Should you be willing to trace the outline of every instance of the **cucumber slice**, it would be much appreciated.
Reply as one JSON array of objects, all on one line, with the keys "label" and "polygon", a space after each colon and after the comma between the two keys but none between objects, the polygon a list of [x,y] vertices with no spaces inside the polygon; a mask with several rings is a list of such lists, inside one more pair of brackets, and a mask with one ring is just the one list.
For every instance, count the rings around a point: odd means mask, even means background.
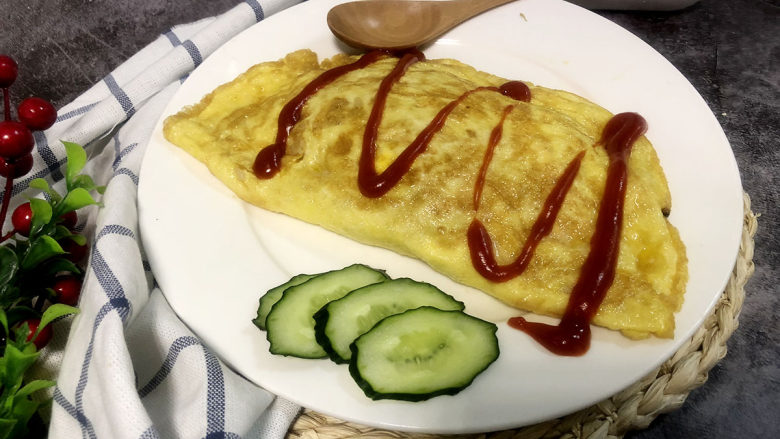
[{"label": "cucumber slice", "polygon": [[459,311],[445,311],[430,307],[422,307],[385,318],[351,345],[352,357],[349,367],[350,373],[366,395],[372,399],[395,399],[411,401],[421,401],[440,395],[454,395],[470,384],[476,376],[487,368],[499,355],[496,325],[476,318]]},{"label": "cucumber slice", "polygon": [[432,285],[405,278],[401,278],[363,287],[351,292],[342,298],[328,303],[314,315],[315,323],[315,338],[335,363],[348,363],[351,357],[350,345],[358,337],[369,330],[378,322],[388,316],[426,305],[445,310],[463,310],[465,305]]},{"label": "cucumber slice", "polygon": [[281,299],[274,304],[266,319],[267,338],[270,343],[270,352],[274,354],[310,358],[322,358],[328,356],[315,339],[313,314],[328,302],[342,297],[352,290],[389,279],[384,272],[378,271],[364,265],[356,264],[343,269],[320,274],[298,285],[287,288],[283,293]]},{"label": "cucumber slice", "polygon": [[283,292],[289,287],[298,285],[316,276],[315,274],[301,274],[295,276],[285,283],[269,290],[259,299],[259,304],[256,318],[252,321],[259,329],[264,330],[266,329],[266,318],[272,307],[282,296]]}]

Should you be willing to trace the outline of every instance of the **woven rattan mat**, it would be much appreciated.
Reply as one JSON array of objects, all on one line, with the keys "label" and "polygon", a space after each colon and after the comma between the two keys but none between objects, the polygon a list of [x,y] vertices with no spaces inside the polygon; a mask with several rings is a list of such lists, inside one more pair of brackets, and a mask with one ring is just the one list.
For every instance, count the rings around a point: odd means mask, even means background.
[{"label": "woven rattan mat", "polygon": [[[705,383],[709,372],[719,360],[726,356],[726,343],[738,325],[738,318],[744,299],[744,286],[754,270],[753,258],[754,238],[757,226],[756,216],[751,210],[749,196],[745,193],[743,229],[738,258],[728,283],[713,311],[692,337],[667,361],[643,379],[617,394],[591,407],[561,418],[519,429],[481,434],[449,437],[475,439],[510,439],[572,438],[603,439],[620,438],[630,430],[646,428],[658,415],[675,410],[681,406],[691,391]],[[288,433],[288,439],[373,438],[394,438],[425,439],[442,437],[438,435],[406,433],[377,429],[343,421],[305,409],[294,423]]]}]

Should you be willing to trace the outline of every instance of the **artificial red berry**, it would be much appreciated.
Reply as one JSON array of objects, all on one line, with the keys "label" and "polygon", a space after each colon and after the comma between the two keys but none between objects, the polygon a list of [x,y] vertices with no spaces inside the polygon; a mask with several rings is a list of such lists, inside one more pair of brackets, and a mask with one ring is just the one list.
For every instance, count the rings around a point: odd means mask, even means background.
[{"label": "artificial red berry", "polygon": [[0,55],[0,88],[7,88],[16,80],[18,72],[18,65],[13,59],[6,55]]},{"label": "artificial red berry", "polygon": [[23,100],[19,105],[17,114],[19,121],[26,125],[31,130],[45,130],[51,127],[56,120],[57,114],[56,110],[50,102],[44,99],[37,97],[30,97]]},{"label": "artificial red berry", "polygon": [[87,254],[88,250],[87,245],[80,245],[71,239],[64,239],[60,244],[63,250],[67,253],[65,256],[67,259],[74,263],[78,263],[84,259]]},{"label": "artificial red berry", "polygon": [[0,123],[0,156],[7,159],[20,157],[31,152],[35,143],[33,136],[30,130],[27,126],[19,122],[11,120],[5,120]]},{"label": "artificial red berry", "polygon": [[28,236],[31,228],[32,214],[31,204],[28,202],[18,206],[12,213],[12,223],[15,231],[23,236]]},{"label": "artificial red berry", "polygon": [[50,325],[48,325],[41,330],[37,337],[33,341],[33,337],[40,324],[40,319],[27,319],[20,324],[23,325],[27,324],[29,330],[26,341],[32,341],[35,345],[38,350],[42,349],[42,348],[48,344],[52,337],[52,330]]},{"label": "artificial red berry", "polygon": [[18,178],[28,173],[32,169],[33,163],[33,158],[31,153],[14,159],[7,159],[1,156],[0,157],[0,176],[7,178]]},{"label": "artificial red berry", "polygon": [[77,223],[78,219],[77,215],[75,211],[71,211],[66,213],[61,216],[61,224],[70,230],[74,229]]},{"label": "artificial red berry", "polygon": [[77,304],[82,285],[82,281],[78,276],[72,275],[64,275],[56,278],[52,288],[57,295],[57,302],[73,306]]}]

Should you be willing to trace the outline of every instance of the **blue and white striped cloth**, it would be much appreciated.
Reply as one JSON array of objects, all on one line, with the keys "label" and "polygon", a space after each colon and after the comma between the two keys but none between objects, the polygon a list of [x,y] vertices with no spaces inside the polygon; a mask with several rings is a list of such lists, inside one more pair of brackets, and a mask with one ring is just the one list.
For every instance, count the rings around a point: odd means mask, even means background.
[{"label": "blue and white striped cloth", "polygon": [[178,320],[158,288],[140,242],[136,201],[140,166],[151,132],[169,99],[184,79],[202,60],[233,36],[266,17],[301,0],[246,0],[223,15],[176,27],[166,32],[73,102],[61,109],[56,123],[49,131],[36,133],[35,167],[29,174],[15,183],[12,208],[37,192],[26,188],[32,178],[46,178],[62,191],[62,169],[66,155],[60,139],[86,145],[90,158],[85,171],[107,188],[100,208],[92,207],[80,214],[79,228],[91,238],[91,251],[77,318],[55,323],[55,338],[44,351],[35,371],[36,376],[57,379],[53,394],[50,438],[192,438],[283,437],[300,408],[255,386],[225,366]]}]

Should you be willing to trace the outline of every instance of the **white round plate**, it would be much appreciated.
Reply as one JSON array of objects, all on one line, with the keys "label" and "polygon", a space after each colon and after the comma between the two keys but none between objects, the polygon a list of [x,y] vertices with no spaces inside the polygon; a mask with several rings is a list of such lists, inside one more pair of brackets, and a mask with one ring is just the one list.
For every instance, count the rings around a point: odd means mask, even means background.
[{"label": "white round plate", "polygon": [[[690,278],[683,308],[678,314],[675,338],[631,341],[614,332],[595,328],[591,350],[582,357],[570,358],[551,355],[523,333],[507,327],[506,318],[517,313],[480,292],[456,284],[421,263],[381,249],[361,245],[314,226],[244,204],[209,173],[203,165],[163,139],[159,123],[148,145],[140,179],[139,204],[143,242],[158,282],[175,312],[221,359],[250,380],[276,394],[316,411],[371,426],[408,431],[448,433],[483,432],[517,427],[568,414],[614,394],[643,377],[677,350],[708,314],[723,289],[735,261],[742,224],[742,191],[737,167],[727,139],[704,101],[686,79],[658,53],[622,28],[580,7],[556,0],[521,0],[490,11],[456,28],[424,50],[428,58],[452,57],[506,78],[528,80],[544,86],[569,90],[601,104],[612,112],[637,111],[649,121],[648,136],[657,149],[670,184],[674,205],[670,221],[677,226],[688,249]],[[419,403],[368,400],[350,377],[346,367],[326,360],[307,360],[270,355],[265,335],[252,324],[259,296],[294,275],[338,268],[358,262],[385,269],[394,277],[406,276],[433,283],[466,303],[468,312],[498,323],[501,354],[498,360],[459,395],[438,397]],[[273,16],[241,33],[206,59],[183,84],[165,111],[163,118],[196,101],[220,84],[226,83],[255,63],[277,59],[299,48],[310,48],[325,57],[347,49],[330,34],[324,17],[336,0],[319,0],[301,4]]]}]

